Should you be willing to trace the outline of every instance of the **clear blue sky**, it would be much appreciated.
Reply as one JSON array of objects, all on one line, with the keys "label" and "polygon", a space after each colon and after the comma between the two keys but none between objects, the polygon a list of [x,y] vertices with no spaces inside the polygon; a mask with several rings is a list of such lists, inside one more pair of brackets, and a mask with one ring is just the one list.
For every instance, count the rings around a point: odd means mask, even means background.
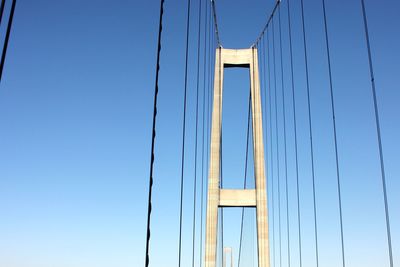
[{"label": "clear blue sky", "polygon": [[[0,89],[0,266],[9,267],[117,267],[142,266],[144,261],[149,163],[159,1],[77,1],[26,1],[18,0],[7,58]],[[328,18],[330,32],[334,88],[337,108],[338,142],[342,182],[344,227],[347,267],[388,267],[382,195],[372,101],[359,0],[341,1],[327,0]],[[186,1],[166,0],[161,62],[151,246],[151,266],[177,266],[181,131],[184,65]],[[313,124],[320,247],[320,267],[340,266],[340,246],[334,156],[321,0],[305,0],[306,25],[310,68],[310,83]],[[381,119],[395,266],[400,265],[400,185],[399,176],[400,127],[399,123],[400,17],[400,4],[396,0],[367,1],[367,5]],[[299,129],[300,183],[304,266],[315,266],[307,110],[299,1],[292,0],[296,93]],[[228,69],[226,73],[224,108],[224,184],[228,187],[241,187],[243,177],[248,80],[248,74],[243,69]],[[222,43],[226,48],[248,48],[260,31],[274,4],[272,0],[229,1],[220,0],[216,2]],[[185,174],[183,266],[189,266],[191,259],[192,202],[195,112],[197,1],[193,1],[189,59],[188,124]],[[293,122],[290,116],[287,120],[289,193],[292,266],[298,266],[293,137]],[[232,247],[236,260],[240,221],[240,209],[225,211],[225,244]],[[291,97],[289,87],[286,4],[283,0],[282,12],[284,70],[286,97]],[[245,255],[249,267],[252,263],[254,220],[249,211],[245,223]],[[286,266],[286,235],[282,232],[282,266]],[[282,164],[283,140],[279,136],[280,159]],[[5,23],[1,24],[0,37],[4,39]],[[293,104],[288,100],[287,114],[291,114]],[[278,78],[278,93],[282,88]],[[281,175],[285,167],[280,164]]]}]

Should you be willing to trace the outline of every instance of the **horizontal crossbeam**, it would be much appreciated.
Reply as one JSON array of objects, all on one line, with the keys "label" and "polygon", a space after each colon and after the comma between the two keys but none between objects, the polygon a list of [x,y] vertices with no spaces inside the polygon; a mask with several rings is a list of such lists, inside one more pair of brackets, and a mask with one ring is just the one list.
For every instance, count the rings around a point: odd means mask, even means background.
[{"label": "horizontal crossbeam", "polygon": [[219,207],[256,207],[256,190],[254,189],[220,189]]}]

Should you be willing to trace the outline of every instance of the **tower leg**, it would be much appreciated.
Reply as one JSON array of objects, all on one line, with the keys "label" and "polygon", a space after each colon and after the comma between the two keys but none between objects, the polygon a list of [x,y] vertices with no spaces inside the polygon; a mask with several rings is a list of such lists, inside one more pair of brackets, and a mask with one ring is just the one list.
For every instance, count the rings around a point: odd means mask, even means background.
[{"label": "tower leg", "polygon": [[214,96],[212,116],[211,141],[211,146],[210,165],[208,187],[207,214],[206,224],[205,257],[205,267],[216,267],[217,238],[218,218],[219,195],[220,185],[219,186],[220,176],[220,146],[221,126],[222,94],[222,83],[223,67],[220,62],[221,52],[221,48],[216,50],[216,56],[214,86]]}]

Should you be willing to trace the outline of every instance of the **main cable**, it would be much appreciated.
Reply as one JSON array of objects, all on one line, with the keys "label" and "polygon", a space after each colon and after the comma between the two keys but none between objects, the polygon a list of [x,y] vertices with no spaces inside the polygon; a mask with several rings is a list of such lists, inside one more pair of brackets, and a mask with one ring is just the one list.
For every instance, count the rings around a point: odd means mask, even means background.
[{"label": "main cable", "polygon": [[268,29],[269,25],[272,20],[276,10],[277,10],[277,8],[280,4],[281,0],[276,0],[275,4],[272,11],[268,17],[266,23],[263,28],[259,35],[256,39],[253,45],[251,46],[256,46],[258,44],[262,37]]},{"label": "main cable", "polygon": [[149,186],[148,196],[148,200],[147,223],[146,241],[145,258],[145,267],[149,267],[149,252],[150,234],[150,229],[152,205],[152,197],[153,177],[154,153],[156,130],[157,103],[159,87],[158,89],[158,85],[160,64],[161,40],[162,28],[163,10],[164,0],[161,0],[160,3],[159,26],[158,35],[157,53],[156,66],[155,84],[154,95],[153,111],[152,132],[151,150],[150,163]]},{"label": "main cable", "polygon": [[5,40],[3,46],[1,59],[0,66],[0,83],[1,81],[2,75],[7,51],[9,40],[14,14],[16,4],[16,0],[13,0],[12,4],[9,18],[7,27]]},{"label": "main cable", "polygon": [[214,18],[214,27],[215,31],[216,39],[218,46],[222,46],[221,45],[219,34],[218,28],[217,17],[215,5],[215,0],[211,0],[213,16]]},{"label": "main cable", "polygon": [[370,40],[368,26],[367,18],[364,0],[361,0],[362,13],[363,17],[366,44],[367,48],[368,56],[369,70],[370,72],[371,86],[373,98],[375,120],[377,135],[379,151],[380,164],[382,183],[383,196],[384,200],[385,216],[387,236],[388,247],[390,267],[393,267],[393,259],[392,246],[391,229],[390,224],[388,203],[387,196],[386,179],[382,145],[380,124],[379,113],[377,101],[375,81],[373,64],[372,60]]},{"label": "main cable", "polygon": [[181,170],[180,193],[180,209],[179,240],[178,267],[181,267],[182,241],[182,230],[183,200],[184,178],[184,173],[185,151],[185,144],[186,122],[187,90],[188,64],[188,60],[189,40],[190,12],[190,8],[191,0],[188,0],[187,12],[186,35],[186,41],[185,64],[185,72],[184,83],[183,116],[182,139],[181,162]]},{"label": "main cable", "polygon": [[323,14],[324,23],[325,37],[326,48],[327,54],[328,70],[330,90],[331,107],[334,138],[335,160],[336,168],[336,172],[338,196],[339,213],[340,223],[341,246],[342,260],[342,267],[345,267],[345,255],[344,244],[343,221],[342,209],[341,186],[340,178],[339,163],[338,156],[337,133],[336,127],[335,110],[334,99],[333,88],[332,73],[331,62],[330,51],[328,31],[325,0],[322,0]]}]

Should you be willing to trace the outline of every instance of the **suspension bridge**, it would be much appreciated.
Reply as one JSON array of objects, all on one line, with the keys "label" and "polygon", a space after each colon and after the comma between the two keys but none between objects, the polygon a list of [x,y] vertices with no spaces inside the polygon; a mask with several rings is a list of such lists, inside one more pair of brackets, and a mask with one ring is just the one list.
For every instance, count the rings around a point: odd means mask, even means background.
[{"label": "suspension bridge", "polygon": [[[388,175],[387,150],[395,145],[385,140],[382,128],[383,113],[380,98],[381,92],[392,88],[376,77],[377,61],[374,37],[379,36],[369,22],[376,11],[369,0],[335,1],[331,0],[282,0],[270,1],[273,5],[265,13],[265,19],[248,47],[230,47],[221,36],[226,29],[220,25],[219,0],[188,0],[181,3],[185,5],[184,68],[181,84],[168,85],[182,88],[180,146],[179,177],[168,177],[179,181],[179,216],[176,220],[177,244],[168,241],[176,251],[176,266],[208,267],[229,266],[291,267],[295,266],[338,267],[374,266],[381,267],[400,267],[399,208],[390,186],[394,184],[396,173]],[[154,259],[162,256],[151,250],[154,243],[153,227],[164,223],[153,216],[158,207],[154,202],[154,187],[160,181],[154,168],[165,159],[158,156],[157,142],[159,134],[160,97],[168,94],[166,86],[159,84],[160,76],[170,63],[163,62],[163,51],[165,36],[165,6],[170,0],[161,0],[159,8],[156,59],[152,115],[147,204],[147,217],[144,267],[155,266]],[[245,134],[243,156],[244,162],[226,163],[233,150],[230,146],[236,142],[225,138],[234,130],[224,126],[224,120],[236,124],[236,118],[226,112],[227,95],[239,93],[244,109],[233,107],[241,112],[246,124],[240,128]],[[7,66],[6,55],[12,32],[14,12],[18,13],[17,0],[8,1],[2,0],[0,4],[0,29],[3,39],[0,66],[0,81]],[[376,220],[351,223],[350,215],[358,216],[361,205],[355,205],[354,201],[367,203],[366,213],[374,209]],[[229,82],[231,69],[243,69],[248,80],[247,87],[242,88]],[[352,48],[353,36],[349,34],[339,40],[337,34],[350,20],[357,25],[352,32],[360,38],[360,44]],[[363,123],[350,125],[343,122],[344,117],[352,115],[342,111],[345,104],[353,112],[368,118]],[[368,179],[360,176],[351,166],[357,159],[369,170],[367,165],[377,166]],[[344,91],[346,79],[355,76],[361,81],[357,89],[363,96],[362,100],[351,90]],[[375,240],[360,247],[364,237],[371,234],[370,229],[376,221],[380,222],[374,235]],[[396,75],[399,69],[380,64],[380,71]],[[228,212],[234,208],[239,208],[239,222],[235,224]],[[232,187],[229,179],[240,177],[240,187]],[[363,196],[374,197],[369,203],[355,194],[364,190]],[[398,114],[389,114],[394,126],[398,128]],[[357,139],[368,140],[369,150],[361,146]],[[190,86],[190,67],[194,68],[194,86]],[[363,101],[368,110],[358,110],[357,101]],[[357,52],[358,62],[354,64],[348,55]],[[356,253],[363,256],[364,261],[355,261],[352,256]],[[348,59],[338,59],[339,52],[344,50]],[[189,58],[191,49],[195,51],[194,65]],[[188,163],[188,151],[193,153],[193,162]],[[346,12],[346,5],[351,5],[355,13]],[[229,236],[231,228],[236,228],[236,237]],[[184,231],[184,223],[190,224],[190,231]],[[193,147],[189,149],[189,134],[193,140]],[[312,12],[319,15],[309,19]],[[194,101],[189,100],[190,95],[196,96]],[[191,125],[189,114],[195,119]],[[363,127],[366,121],[370,124],[368,128]],[[382,24],[391,23],[383,18]],[[352,135],[358,127],[363,129]],[[321,34],[316,39],[315,31]],[[364,138],[363,133],[373,138]]]},{"label": "suspension bridge", "polygon": [[[343,213],[343,178],[341,164],[342,148],[337,136],[340,131],[336,112],[340,108],[335,100],[338,88],[334,80],[338,78],[333,71],[334,58],[331,45],[332,39],[329,11],[332,1],[280,0],[276,1],[261,30],[251,46],[246,48],[226,49],[221,39],[217,8],[218,1],[188,1],[187,5],[186,34],[186,64],[184,76],[180,192],[179,240],[177,253],[178,261],[177,266],[182,266],[183,212],[185,179],[193,179],[192,248],[191,265],[208,267],[227,266],[227,254],[231,255],[230,266],[249,266],[243,261],[244,253],[243,246],[245,235],[243,229],[245,208],[255,208],[255,265],[263,267],[276,266],[310,266],[310,257],[315,266],[328,266],[320,261],[321,246],[319,233],[321,221],[337,227],[336,238],[340,242],[331,244],[332,250],[338,251],[333,266],[349,266],[347,244],[352,241],[345,237],[346,219]],[[309,29],[306,25],[305,4],[320,6],[323,39],[319,42],[323,50],[319,59],[326,67],[324,78],[327,85],[317,90],[326,90],[329,100],[329,119],[327,133],[333,146],[330,162],[334,168],[334,182],[329,189],[335,197],[336,215],[327,222],[323,217],[323,204],[318,202],[318,187],[325,179],[316,170],[317,155],[316,132],[315,121],[316,99],[311,97],[313,89],[310,80],[312,69],[311,64],[321,64],[310,58]],[[223,181],[223,105],[224,71],[229,68],[244,68],[248,70],[250,79],[249,88],[239,88],[248,92],[246,147],[242,188],[225,188]],[[379,102],[374,72],[373,48],[371,42],[368,15],[374,11],[369,9],[364,0],[357,1],[361,21],[365,62],[368,67],[368,88],[364,88],[371,99],[377,159],[380,171],[375,177],[379,182],[381,215],[385,223],[383,235],[385,256],[379,266],[395,266],[391,229],[391,212],[394,208],[389,205],[380,119]],[[194,144],[194,175],[184,175],[187,122],[188,52],[190,45],[197,45],[197,60]],[[152,187],[157,178],[153,176],[153,165],[157,164],[156,143],[157,101],[159,91],[158,78],[160,70],[160,54],[162,50],[163,0],[160,9],[157,60],[154,101],[152,141],[148,205],[148,217],[145,267],[151,266],[151,240],[151,221],[152,203]],[[230,207],[242,207],[238,250],[234,252],[230,244],[224,244],[224,210]],[[301,189],[304,177],[299,174],[304,155],[298,151],[308,145],[307,152],[309,167],[308,180],[312,189],[306,193]],[[299,128],[307,128],[308,141],[304,144],[299,143]],[[194,3],[199,20],[193,21],[191,17],[191,7]],[[305,113],[299,114],[298,102],[305,100]],[[250,189],[248,174],[252,166],[254,181]],[[307,234],[312,243],[304,244],[304,228],[308,229]],[[189,37],[193,33],[197,38],[197,44],[190,44]],[[197,32],[191,32],[190,22],[197,24]],[[304,213],[310,214],[312,219],[304,224]],[[305,63],[300,68],[293,62],[300,59]],[[301,203],[306,198],[301,194],[307,194],[308,199],[307,206]],[[304,251],[310,249],[314,252],[308,254],[305,262]],[[204,89],[199,84],[199,79],[204,79]],[[233,263],[233,253],[238,261]],[[205,56],[201,67],[201,56]]]}]

